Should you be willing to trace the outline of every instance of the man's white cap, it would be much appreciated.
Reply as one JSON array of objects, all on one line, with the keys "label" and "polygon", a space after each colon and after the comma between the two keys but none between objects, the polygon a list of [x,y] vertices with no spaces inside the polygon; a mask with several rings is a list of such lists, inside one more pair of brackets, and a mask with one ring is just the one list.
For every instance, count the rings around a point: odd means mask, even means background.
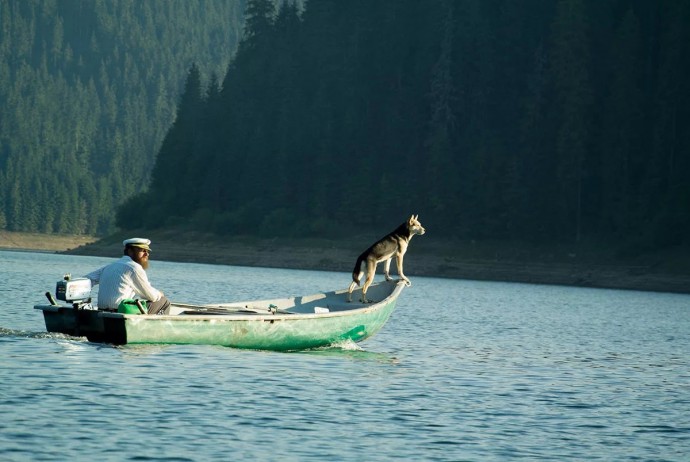
[{"label": "man's white cap", "polygon": [[151,250],[149,246],[150,246],[151,242],[149,239],[139,238],[132,238],[123,241],[123,245],[126,246],[130,246],[142,248],[146,250]]}]

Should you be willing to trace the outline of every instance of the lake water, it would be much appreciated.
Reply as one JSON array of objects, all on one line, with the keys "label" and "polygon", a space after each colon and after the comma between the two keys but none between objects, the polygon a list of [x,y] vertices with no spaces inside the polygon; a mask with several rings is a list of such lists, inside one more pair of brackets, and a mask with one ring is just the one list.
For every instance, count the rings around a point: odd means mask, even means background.
[{"label": "lake water", "polygon": [[[42,314],[33,308],[66,272],[78,276],[116,258],[83,257],[0,250],[0,460],[195,461],[260,460],[368,461],[405,460],[433,461],[582,460],[690,461],[690,296],[686,295],[412,277],[413,286],[404,290],[390,320],[376,336],[356,346],[287,353],[238,350],[224,347],[171,345],[114,347],[45,332]],[[149,278],[174,301],[215,302],[296,295],[348,287],[348,274],[161,262],[153,260]],[[407,263],[412,274],[413,257]]]}]

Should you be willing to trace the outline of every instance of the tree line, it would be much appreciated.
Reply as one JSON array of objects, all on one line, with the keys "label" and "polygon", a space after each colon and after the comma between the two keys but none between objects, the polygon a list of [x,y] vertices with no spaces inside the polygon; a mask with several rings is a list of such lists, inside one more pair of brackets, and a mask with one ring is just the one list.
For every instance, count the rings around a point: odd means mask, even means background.
[{"label": "tree line", "polygon": [[303,8],[285,1],[277,11],[270,0],[248,0],[244,35],[223,79],[204,79],[198,65],[190,68],[174,122],[161,145],[149,188],[119,208],[117,225],[124,228],[181,226],[221,234],[334,237],[358,230],[382,230],[417,212],[428,229],[439,237],[573,243],[594,242],[646,249],[687,243],[690,226],[690,3],[681,1],[609,0],[512,1],[508,0],[379,0],[309,0]]},{"label": "tree line", "polygon": [[129,197],[147,188],[151,170],[162,141],[175,116],[177,101],[189,67],[194,61],[204,75],[223,75],[239,41],[243,18],[244,1],[210,0],[0,0],[0,229],[34,232],[103,235],[115,230],[115,210]]}]

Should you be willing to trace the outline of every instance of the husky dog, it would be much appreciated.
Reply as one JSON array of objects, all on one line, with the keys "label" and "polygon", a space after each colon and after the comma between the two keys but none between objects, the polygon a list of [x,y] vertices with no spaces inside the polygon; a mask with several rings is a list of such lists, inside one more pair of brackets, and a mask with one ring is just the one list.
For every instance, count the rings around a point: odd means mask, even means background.
[{"label": "husky dog", "polygon": [[399,276],[409,286],[410,282],[403,272],[403,258],[412,237],[417,234],[422,235],[426,232],[418,220],[418,216],[413,215],[393,231],[375,243],[360,255],[357,260],[352,275],[353,280],[348,290],[348,302],[351,302],[353,289],[359,285],[366,268],[367,276],[362,289],[361,303],[368,303],[372,301],[366,299],[366,293],[373,280],[378,263],[385,261],[384,272],[386,280],[392,280],[389,274],[391,259],[395,257]]}]

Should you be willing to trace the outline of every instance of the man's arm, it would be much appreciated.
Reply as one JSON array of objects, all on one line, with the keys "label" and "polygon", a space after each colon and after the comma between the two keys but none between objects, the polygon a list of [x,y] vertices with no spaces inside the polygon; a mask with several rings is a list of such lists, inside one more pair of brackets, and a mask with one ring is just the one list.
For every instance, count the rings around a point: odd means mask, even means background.
[{"label": "man's arm", "polygon": [[102,272],[103,272],[104,267],[102,267],[89,273],[84,276],[84,277],[88,278],[91,282],[92,286],[95,285],[99,284]]},{"label": "man's arm", "polygon": [[132,282],[135,292],[146,299],[154,302],[158,300],[163,296],[163,292],[156,289],[151,285],[144,269],[140,267],[135,267],[132,276]]}]

